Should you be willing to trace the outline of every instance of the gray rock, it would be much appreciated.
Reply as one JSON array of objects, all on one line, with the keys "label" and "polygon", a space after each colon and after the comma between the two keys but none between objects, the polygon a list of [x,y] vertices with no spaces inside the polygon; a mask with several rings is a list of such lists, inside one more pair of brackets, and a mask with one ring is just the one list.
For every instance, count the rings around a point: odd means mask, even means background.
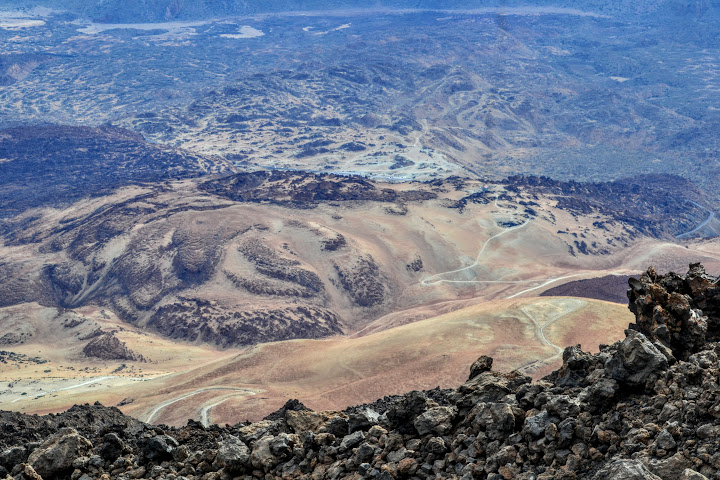
[{"label": "gray rock", "polygon": [[662,372],[669,368],[667,359],[658,348],[641,333],[633,330],[626,330],[626,338],[620,342],[616,352],[605,365],[612,378],[630,387],[645,387],[654,382]]},{"label": "gray rock", "polygon": [[349,433],[353,433],[360,430],[366,431],[378,423],[379,415],[378,413],[371,409],[366,409],[365,411],[353,413],[349,415],[348,424]]},{"label": "gray rock", "polygon": [[12,470],[15,466],[25,462],[27,460],[28,454],[27,450],[23,447],[18,446],[7,449],[0,453],[0,465],[7,469],[8,471]]},{"label": "gray rock", "polygon": [[671,450],[675,448],[677,444],[672,435],[664,428],[657,436],[656,443],[657,447],[666,450]]},{"label": "gray rock", "polygon": [[417,417],[428,409],[432,404],[423,392],[415,391],[405,394],[399,402],[392,404],[384,414],[387,422],[387,426],[398,429],[403,433],[414,433],[413,423]]},{"label": "gray rock", "polygon": [[561,419],[577,416],[581,409],[581,405],[577,398],[570,397],[569,395],[557,395],[550,398],[546,405],[547,410],[551,415],[559,417]]},{"label": "gray rock", "polygon": [[700,367],[705,369],[709,368],[718,367],[718,357],[716,353],[711,350],[705,350],[689,356],[689,361]]},{"label": "gray rock", "polygon": [[292,453],[292,449],[294,445],[295,441],[287,433],[281,433],[276,436],[270,441],[270,449],[273,455],[277,457],[282,459]]},{"label": "gray rock", "polygon": [[592,480],[663,480],[652,473],[640,462],[636,460],[616,460],[596,473]]},{"label": "gray rock", "polygon": [[340,451],[346,451],[351,449],[357,446],[364,441],[365,437],[365,433],[361,431],[357,431],[352,434],[345,436],[341,442],[340,447]]},{"label": "gray rock", "polygon": [[397,463],[407,457],[408,453],[407,449],[403,447],[402,446],[399,450],[392,452],[390,452],[387,456],[388,461],[391,462]]},{"label": "gray rock", "polygon": [[442,437],[432,437],[428,442],[426,447],[428,451],[437,454],[443,453],[447,450],[447,446],[445,442]]},{"label": "gray rock", "polygon": [[367,443],[363,443],[357,450],[355,454],[355,460],[358,465],[365,463],[369,463],[373,458],[375,454],[375,450],[374,447]]},{"label": "gray rock", "polygon": [[691,469],[685,469],[679,478],[679,480],[709,480],[706,476],[699,473]]},{"label": "gray rock", "polygon": [[480,402],[474,407],[470,414],[475,416],[473,422],[486,431],[497,431],[506,432],[512,430],[515,424],[515,418],[511,406],[506,403],[488,403]]},{"label": "gray rock", "polygon": [[441,435],[448,433],[452,427],[452,422],[457,412],[456,407],[435,407],[426,411],[417,417],[413,424],[420,435],[424,435],[432,432]]},{"label": "gray rock", "polygon": [[620,387],[617,381],[609,378],[602,378],[585,388],[579,397],[580,400],[587,403],[593,411],[599,410],[609,405],[619,391]]},{"label": "gray rock", "polygon": [[73,462],[76,458],[88,455],[93,447],[90,441],[77,433],[76,429],[61,429],[58,433],[52,436],[30,454],[28,462],[35,471],[44,478],[56,478],[68,473],[72,468]]},{"label": "gray rock", "polygon": [[172,437],[168,435],[158,435],[150,438],[141,439],[138,443],[141,455],[145,461],[153,461],[158,462],[171,459],[173,452],[179,445],[177,441]]},{"label": "gray rock", "polygon": [[341,437],[349,433],[349,425],[347,419],[342,417],[336,417],[332,419],[327,427],[327,431],[332,434],[336,435],[337,437]]},{"label": "gray rock", "polygon": [[679,452],[672,456],[664,459],[657,459],[655,458],[649,459],[647,466],[650,471],[655,474],[664,479],[672,479],[679,478],[683,471],[693,466],[693,462],[686,458],[682,453]]},{"label": "gray rock", "polygon": [[718,435],[718,427],[712,424],[705,424],[698,427],[696,431],[696,436],[701,439],[709,439],[714,437]]},{"label": "gray rock", "polygon": [[258,440],[255,444],[252,450],[250,458],[251,463],[254,467],[262,469],[267,472],[277,465],[281,461],[271,452],[271,444],[275,438],[270,435],[266,435]]},{"label": "gray rock", "polygon": [[551,423],[548,412],[545,409],[538,414],[526,418],[524,423],[523,430],[527,432],[536,437],[543,435],[548,424]]},{"label": "gray rock", "polygon": [[363,463],[358,466],[358,471],[362,476],[367,477],[367,474],[371,471],[372,467],[369,463]]},{"label": "gray rock", "polygon": [[243,471],[249,465],[251,452],[247,446],[236,437],[231,436],[219,443],[219,448],[215,458],[215,465],[220,468],[224,468],[228,472],[234,473]]},{"label": "gray rock", "polygon": [[13,478],[13,480],[43,480],[43,477],[38,474],[33,468],[32,466],[24,463],[19,465],[15,468],[13,472],[18,472]]},{"label": "gray rock", "polygon": [[103,442],[100,449],[100,455],[104,460],[112,462],[122,455],[125,445],[116,433],[108,433],[103,438]]},{"label": "gray rock", "polygon": [[72,463],[72,467],[75,469],[83,469],[87,467],[89,463],[90,458],[86,456],[82,456],[82,457],[75,458]]}]

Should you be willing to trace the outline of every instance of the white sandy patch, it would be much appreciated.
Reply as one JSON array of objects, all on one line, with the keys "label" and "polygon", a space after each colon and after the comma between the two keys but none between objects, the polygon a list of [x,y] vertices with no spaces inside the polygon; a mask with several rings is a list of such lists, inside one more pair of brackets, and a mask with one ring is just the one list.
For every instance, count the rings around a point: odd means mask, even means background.
[{"label": "white sandy patch", "polygon": [[27,28],[38,27],[45,25],[45,20],[34,15],[30,15],[24,12],[12,11],[0,11],[0,28],[7,30],[15,30]]},{"label": "white sandy patch", "polygon": [[225,38],[240,39],[255,38],[260,37],[266,35],[262,31],[250,26],[244,25],[239,28],[239,33],[235,34],[222,34],[219,36]]},{"label": "white sandy patch", "polygon": [[[344,24],[338,27],[326,31],[316,32],[311,32],[315,35],[325,35],[332,32],[336,31],[340,31],[351,27],[350,23],[346,24]],[[307,31],[305,32],[310,31],[305,28],[310,29],[314,28],[312,27],[306,27],[302,30]]]},{"label": "white sandy patch", "polygon": [[548,46],[550,47],[546,47],[550,54],[557,56],[568,56],[572,54],[569,50],[553,46]]},{"label": "white sandy patch", "polygon": [[164,33],[152,36],[151,41],[174,42],[180,42],[186,40],[191,37],[197,35],[196,28],[211,22],[207,21],[196,21],[194,22],[172,22],[150,23],[124,24],[82,23],[79,23],[78,32],[87,35],[97,35],[107,31],[122,29],[148,31],[162,30]]},{"label": "white sandy patch", "polygon": [[460,10],[442,10],[449,13],[474,14],[486,14],[509,15],[566,15],[599,18],[607,18],[607,16],[595,13],[572,8],[550,7],[490,7],[474,9]]}]

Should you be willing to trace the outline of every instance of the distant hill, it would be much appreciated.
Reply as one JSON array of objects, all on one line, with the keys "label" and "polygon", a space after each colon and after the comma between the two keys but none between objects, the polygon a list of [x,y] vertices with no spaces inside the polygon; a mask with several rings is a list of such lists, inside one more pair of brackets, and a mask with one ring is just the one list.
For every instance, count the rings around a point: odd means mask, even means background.
[{"label": "distant hill", "polygon": [[570,296],[603,300],[622,304],[627,302],[628,279],[632,277],[625,275],[608,275],[602,277],[572,281],[549,289],[540,294],[540,296]]},{"label": "distant hill", "polygon": [[587,10],[610,15],[654,14],[656,19],[665,16],[675,17],[679,15],[697,18],[711,13],[716,16],[720,8],[720,0],[651,0],[639,1],[623,0],[612,2],[597,0],[574,1],[568,0],[536,0],[532,1],[514,0],[382,0],[369,2],[354,0],[211,0],[192,1],[180,0],[112,0],[88,2],[80,0],[30,0],[20,1],[0,0],[0,5],[9,8],[30,8],[39,6],[71,11],[81,16],[108,23],[127,23],[198,19],[238,15],[279,12],[345,9],[401,8],[426,9],[467,9],[495,7],[542,6],[560,7]]}]

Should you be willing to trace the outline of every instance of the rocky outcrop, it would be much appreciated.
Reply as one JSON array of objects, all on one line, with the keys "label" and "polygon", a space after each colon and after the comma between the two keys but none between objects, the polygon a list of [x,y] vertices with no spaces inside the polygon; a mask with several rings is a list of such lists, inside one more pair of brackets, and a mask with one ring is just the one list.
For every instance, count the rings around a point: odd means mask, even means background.
[{"label": "rocky outcrop", "polygon": [[[698,187],[697,183],[677,175],[648,174],[608,182],[596,183],[554,180],[543,176],[511,176],[506,181],[508,191],[516,193],[520,191],[531,192],[537,195],[553,195],[557,200],[557,208],[574,215],[582,215],[593,211],[605,218],[594,223],[595,228],[603,229],[615,223],[621,223],[631,228],[634,236],[639,234],[659,238],[673,238],[692,229],[707,218],[708,210],[699,205],[703,202],[703,195]],[[578,239],[576,247],[583,250],[599,253],[604,249],[588,245]]]},{"label": "rocky outcrop", "polygon": [[703,348],[706,342],[720,340],[720,288],[718,280],[709,276],[700,264],[693,264],[685,277],[671,272],[664,276],[659,275],[652,267],[638,279],[630,279],[628,296],[630,301],[630,310],[636,315],[636,323],[631,327],[658,343],[676,357],[684,359]]},{"label": "rocky outcrop", "polygon": [[258,171],[237,174],[203,183],[200,187],[208,193],[224,197],[237,202],[264,202],[299,208],[313,208],[321,202],[329,202],[370,201],[388,203],[428,200],[438,197],[435,193],[421,190],[404,191],[400,192],[387,188],[380,188],[372,182],[357,176],[344,176],[290,171],[286,172],[278,171]]},{"label": "rocky outcrop", "polygon": [[[648,329],[644,312],[634,306],[639,321],[626,331],[626,338],[591,354],[576,346],[565,348],[561,369],[534,383],[520,372],[494,372],[491,358],[483,356],[471,366],[469,380],[455,390],[416,391],[338,412],[313,412],[294,400],[259,423],[205,428],[192,420],[183,428],[154,427],[129,419],[113,408],[85,405],[56,416],[38,417],[0,411],[0,465],[15,478],[134,478],[206,480],[241,479],[462,479],[539,479],[701,480],[720,477],[720,385],[720,344],[708,337],[686,349],[659,335],[658,328]],[[632,288],[631,301],[677,278],[696,278],[700,267],[695,265],[687,277],[647,275]],[[679,323],[679,339],[696,325]],[[657,301],[647,297],[642,305],[669,299],[661,295]],[[689,293],[688,304],[697,305],[699,300]]]},{"label": "rocky outcrop", "polygon": [[197,299],[181,299],[180,301],[162,306],[151,318],[149,324],[159,332],[172,338],[194,341],[199,340],[226,346],[248,345],[265,342],[307,338],[320,338],[342,333],[341,319],[332,311],[321,307],[297,305],[280,306],[279,308],[257,308],[246,311],[239,311],[214,302]]},{"label": "rocky outcrop", "polygon": [[[106,126],[96,128],[64,126],[23,126],[1,130],[0,158],[4,159],[0,166],[0,202],[4,207],[0,213],[0,218],[5,218],[22,213],[28,209],[46,206],[58,207],[87,197],[105,194],[123,186],[202,176],[211,171],[219,173],[230,171],[229,166],[225,162],[146,142],[141,135],[124,129]],[[77,178],[82,178],[82,189],[75,184]]]},{"label": "rocky outcrop", "polygon": [[371,254],[357,258],[353,265],[348,267],[335,264],[335,269],[339,278],[339,282],[342,287],[349,295],[355,305],[362,307],[374,307],[383,303],[386,299],[387,294],[384,280],[379,268]]},{"label": "rocky outcrop", "polygon": [[84,437],[80,435],[73,429],[61,429],[58,433],[52,436],[30,454],[28,459],[28,463],[34,470],[39,475],[46,478],[56,478],[72,471],[73,464],[77,458],[82,457],[88,454],[92,448],[92,444]]},{"label": "rocky outcrop", "polygon": [[92,357],[107,360],[120,360],[146,362],[146,360],[142,355],[138,354],[127,347],[126,343],[118,339],[113,332],[105,332],[93,337],[82,350],[86,357]]}]

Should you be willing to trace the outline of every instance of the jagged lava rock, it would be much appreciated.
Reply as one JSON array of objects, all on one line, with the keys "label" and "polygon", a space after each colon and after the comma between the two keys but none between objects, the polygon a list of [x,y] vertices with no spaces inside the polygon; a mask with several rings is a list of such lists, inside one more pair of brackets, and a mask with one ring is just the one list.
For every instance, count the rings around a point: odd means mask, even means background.
[{"label": "jagged lava rock", "polygon": [[79,457],[85,456],[89,453],[93,446],[90,441],[82,436],[75,430],[70,428],[62,429],[56,434],[52,436],[30,454],[28,462],[35,472],[45,478],[54,478],[58,477],[72,469],[74,461]]},{"label": "jagged lava rock", "polygon": [[649,338],[658,342],[671,350],[674,356],[685,359],[691,354],[701,350],[706,341],[720,341],[720,287],[717,280],[707,275],[701,264],[692,264],[687,274],[683,277],[672,272],[662,277],[651,267],[640,279],[630,279],[628,295],[630,302],[630,309],[636,316],[635,328]]}]

